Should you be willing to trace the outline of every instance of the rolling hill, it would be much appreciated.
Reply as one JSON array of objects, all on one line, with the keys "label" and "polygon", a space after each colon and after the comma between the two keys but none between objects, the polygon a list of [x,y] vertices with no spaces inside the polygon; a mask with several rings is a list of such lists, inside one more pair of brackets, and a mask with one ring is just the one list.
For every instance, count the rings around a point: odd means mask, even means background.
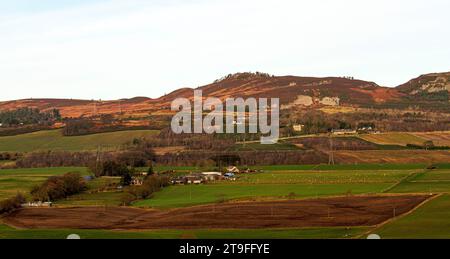
[{"label": "rolling hill", "polygon": [[[373,82],[354,79],[353,78],[331,77],[322,78],[289,76],[273,76],[262,73],[243,73],[231,74],[208,85],[197,88],[203,90],[204,96],[212,96],[224,99],[230,97],[280,98],[282,108],[290,108],[295,106],[314,107],[319,106],[366,107],[395,107],[399,105],[406,107],[423,103],[423,107],[436,107],[436,100],[445,110],[449,110],[450,72],[424,75],[395,88],[382,87]],[[193,88],[183,88],[156,99],[141,97],[110,101],[77,100],[67,99],[31,99],[0,102],[0,110],[11,110],[23,107],[34,107],[44,111],[55,108],[59,109],[63,117],[87,117],[100,114],[123,114],[133,116],[144,116],[154,113],[162,113],[170,111],[170,102],[179,97],[192,98]]]}]

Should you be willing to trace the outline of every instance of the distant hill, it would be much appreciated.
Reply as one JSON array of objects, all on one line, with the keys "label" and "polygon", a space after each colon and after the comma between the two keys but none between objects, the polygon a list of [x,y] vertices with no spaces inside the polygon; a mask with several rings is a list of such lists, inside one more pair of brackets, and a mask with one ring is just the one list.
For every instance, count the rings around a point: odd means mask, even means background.
[{"label": "distant hill", "polygon": [[445,73],[436,73],[423,75],[408,82],[396,88],[400,91],[416,98],[420,100],[426,100],[449,101],[450,85],[450,71]]},{"label": "distant hill", "polygon": [[[208,85],[200,87],[205,97],[212,96],[224,99],[231,97],[279,98],[284,109],[301,106],[302,107],[343,106],[381,108],[391,107],[399,108],[423,104],[423,107],[438,107],[435,102],[439,100],[439,106],[449,110],[450,72],[423,75],[395,88],[382,87],[373,82],[346,77],[328,77],[324,78],[289,76],[274,76],[262,73],[237,73],[226,76]],[[194,88],[183,88],[156,99],[141,97],[111,101],[76,100],[68,99],[29,99],[4,102],[0,102],[0,110],[9,110],[24,107],[34,107],[43,110],[56,108],[60,110],[63,117],[77,117],[104,114],[147,115],[151,113],[163,113],[169,111],[171,101],[179,97],[192,98]]]}]

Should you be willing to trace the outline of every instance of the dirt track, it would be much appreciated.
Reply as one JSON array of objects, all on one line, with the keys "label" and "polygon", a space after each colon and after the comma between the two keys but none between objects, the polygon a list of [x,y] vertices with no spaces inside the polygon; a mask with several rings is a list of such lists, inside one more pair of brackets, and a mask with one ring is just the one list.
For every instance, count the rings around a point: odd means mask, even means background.
[{"label": "dirt track", "polygon": [[74,208],[61,208],[21,209],[3,220],[6,224],[22,228],[53,228],[90,229],[117,229],[126,230],[149,229],[207,229],[216,228],[223,229],[290,228],[344,226],[371,226],[379,224],[393,217],[394,213],[398,216],[408,212],[429,198],[431,196],[411,196],[348,197],[320,199],[313,200],[219,204],[215,206],[203,206],[178,209],[167,211],[145,210],[130,208],[100,208],[96,207]]}]

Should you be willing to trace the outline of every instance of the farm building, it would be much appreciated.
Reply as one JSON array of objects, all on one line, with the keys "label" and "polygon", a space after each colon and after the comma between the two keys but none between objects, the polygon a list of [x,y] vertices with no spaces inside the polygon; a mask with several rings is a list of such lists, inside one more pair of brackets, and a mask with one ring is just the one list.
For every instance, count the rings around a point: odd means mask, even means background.
[{"label": "farm building", "polygon": [[200,184],[204,183],[204,179],[202,174],[192,174],[185,177],[186,178],[187,184]]},{"label": "farm building", "polygon": [[333,135],[353,135],[357,134],[357,131],[352,129],[333,129],[332,131]]},{"label": "farm building", "polygon": [[204,180],[209,181],[217,181],[222,179],[223,178],[222,173],[218,172],[205,172],[203,173],[202,173]]},{"label": "farm building", "polygon": [[53,205],[53,203],[51,202],[30,202],[28,203],[22,204],[22,207],[26,208],[37,207],[52,207]]},{"label": "farm building", "polygon": [[139,186],[143,185],[145,177],[135,176],[133,177],[132,178],[131,185],[135,186]]},{"label": "farm building", "polygon": [[229,173],[233,173],[236,174],[240,173],[240,170],[235,166],[231,166],[227,168],[227,172]]},{"label": "farm building", "polygon": [[293,126],[294,131],[298,132],[302,132],[304,127],[305,127],[305,125],[297,124]]},{"label": "farm building", "polygon": [[187,184],[187,178],[183,176],[181,177],[176,177],[171,180],[171,183],[175,185],[182,185]]}]

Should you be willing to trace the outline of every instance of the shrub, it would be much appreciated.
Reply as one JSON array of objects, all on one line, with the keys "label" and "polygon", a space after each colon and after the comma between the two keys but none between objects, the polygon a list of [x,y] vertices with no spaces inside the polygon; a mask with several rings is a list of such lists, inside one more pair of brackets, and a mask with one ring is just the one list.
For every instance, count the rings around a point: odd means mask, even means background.
[{"label": "shrub", "polygon": [[68,197],[68,196],[76,194],[86,189],[86,184],[84,180],[79,173],[68,173],[62,176],[57,176],[51,177],[45,182],[41,186],[37,186],[32,189],[31,194],[35,201],[52,201]]},{"label": "shrub", "polygon": [[11,212],[21,207],[22,204],[26,202],[26,200],[23,195],[19,193],[14,197],[6,200],[0,201],[0,214],[3,214]]}]

